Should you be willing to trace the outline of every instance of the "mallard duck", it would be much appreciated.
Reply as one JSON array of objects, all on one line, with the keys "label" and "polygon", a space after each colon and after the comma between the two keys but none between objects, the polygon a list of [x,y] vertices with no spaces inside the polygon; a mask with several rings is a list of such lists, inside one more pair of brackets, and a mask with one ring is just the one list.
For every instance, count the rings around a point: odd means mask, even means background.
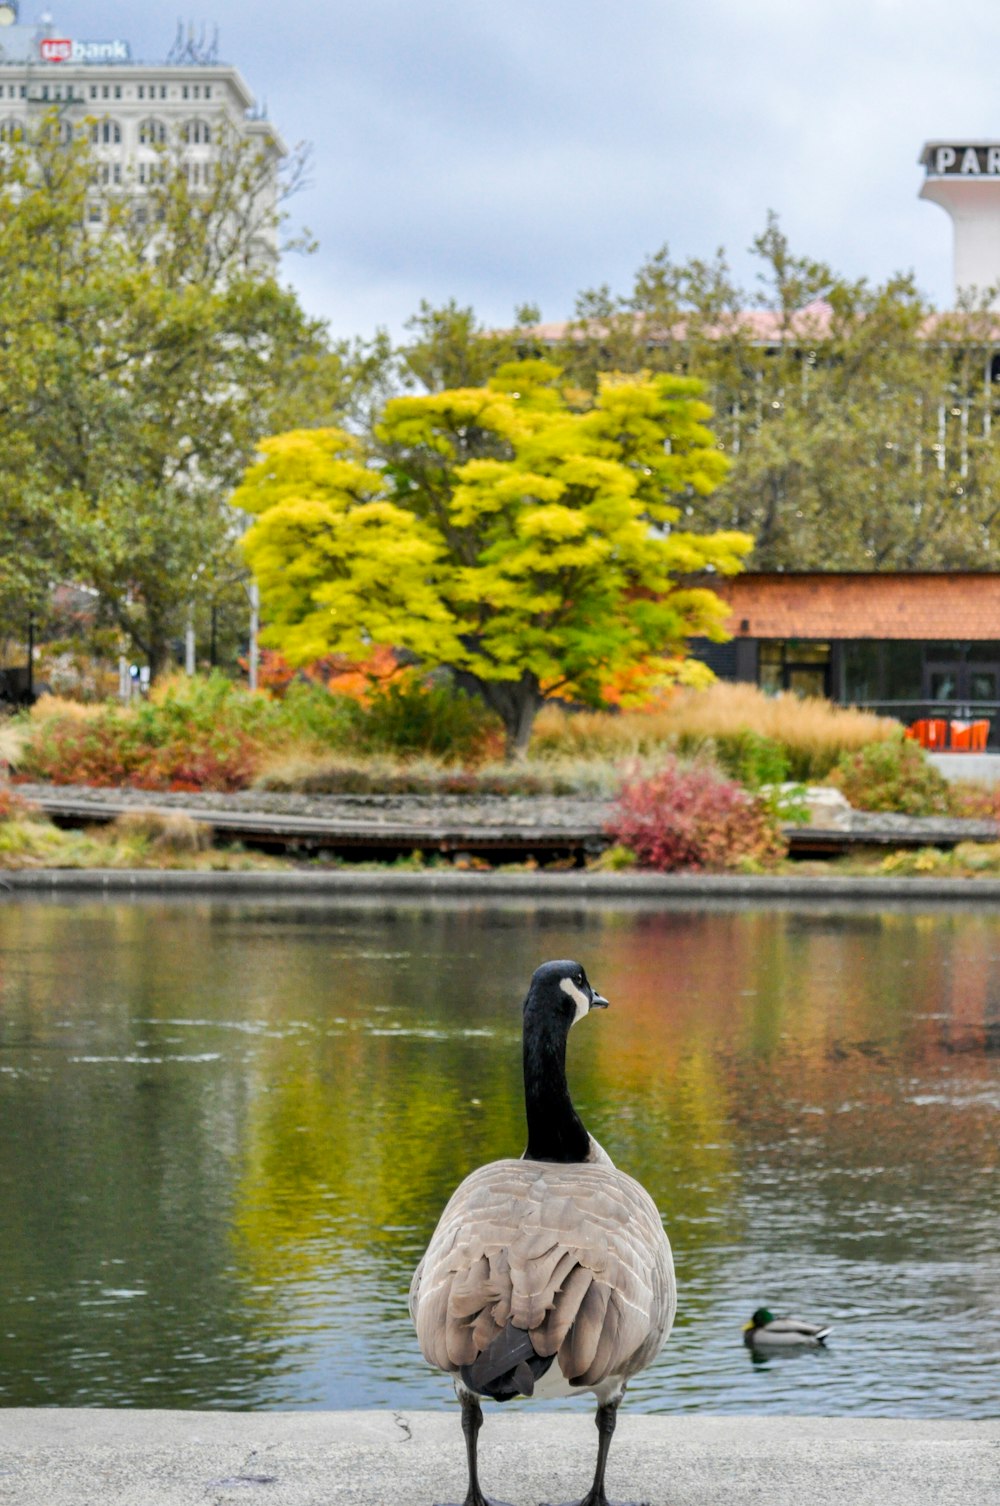
[{"label": "mallard duck", "polygon": [[451,1197],[411,1282],[410,1309],[425,1361],[451,1375],[461,1407],[468,1466],[468,1487],[464,1506],[489,1506],[478,1483],[477,1438],[482,1422],[481,1397],[503,1402],[519,1395],[547,1398],[593,1391],[597,1399],[598,1456],[592,1487],[579,1506],[607,1506],[603,1477],[617,1411],[629,1378],[653,1362],[671,1330],[676,1302],[672,1253],[654,1202],[639,1183],[617,1168],[585,1128],[572,1104],[564,1072],[569,1028],[592,1009],[608,1007],[576,961],[544,963],[533,975],[523,1012],[523,1059],[528,1142],[522,1158],[494,1161],[469,1174]]},{"label": "mallard duck", "polygon": [[812,1324],[793,1317],[774,1317],[767,1308],[759,1308],[754,1313],[750,1321],[743,1326],[744,1343],[751,1348],[785,1348],[822,1345],[830,1331],[829,1325]]}]

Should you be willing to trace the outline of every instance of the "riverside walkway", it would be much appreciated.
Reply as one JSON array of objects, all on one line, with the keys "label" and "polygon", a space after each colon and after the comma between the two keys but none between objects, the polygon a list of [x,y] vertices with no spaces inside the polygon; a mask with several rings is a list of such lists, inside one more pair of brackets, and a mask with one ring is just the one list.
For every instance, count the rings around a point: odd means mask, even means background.
[{"label": "riverside walkway", "polygon": [[[18,1506],[221,1506],[257,1502],[271,1506],[423,1506],[462,1499],[465,1491],[464,1447],[456,1408],[435,1413],[398,1411],[255,1413],[21,1409],[0,1411],[0,1502]],[[1000,1499],[1000,1422],[630,1415],[623,1409],[610,1456],[608,1486],[611,1500],[645,1501],[652,1506],[932,1506],[995,1506]],[[578,1500],[590,1483],[597,1443],[592,1414],[498,1412],[491,1408],[480,1436],[480,1470],[489,1499],[524,1506]]]},{"label": "riverside walkway", "polygon": [[[609,845],[605,829],[612,802],[595,797],[555,795],[312,795],[250,790],[237,793],[175,793],[22,783],[17,790],[61,825],[106,823],[135,810],[182,814],[211,827],[216,840],[240,840],[261,847],[383,860],[418,850],[452,856],[465,853],[499,861],[524,859],[580,861]],[[999,834],[996,822],[942,817],[921,818],[849,810],[838,825],[786,826],[785,831],[793,855],[832,854],[859,848],[952,847],[963,841],[994,842]]]}]

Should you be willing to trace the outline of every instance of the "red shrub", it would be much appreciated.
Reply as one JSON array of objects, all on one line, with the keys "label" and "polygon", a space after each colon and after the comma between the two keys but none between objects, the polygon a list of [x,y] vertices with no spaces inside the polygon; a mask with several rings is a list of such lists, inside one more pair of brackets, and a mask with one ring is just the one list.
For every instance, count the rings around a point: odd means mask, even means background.
[{"label": "red shrub", "polygon": [[632,776],[625,783],[606,829],[615,841],[634,852],[641,866],[663,871],[720,871],[743,863],[764,864],[776,861],[788,850],[774,818],[753,795],[709,767],[683,766],[672,760],[651,777]]},{"label": "red shrub", "polygon": [[19,777],[49,780],[57,784],[81,783],[99,786],[129,785],[150,790],[160,789],[233,791],[249,786],[259,765],[259,748],[250,733],[219,718],[214,725],[171,723],[156,714],[156,707],[143,707],[137,715],[109,708],[87,719],[70,716],[52,718],[38,725],[24,751],[19,768]]},{"label": "red shrub", "polygon": [[20,819],[34,813],[37,809],[7,785],[0,783],[0,821],[12,819]]}]

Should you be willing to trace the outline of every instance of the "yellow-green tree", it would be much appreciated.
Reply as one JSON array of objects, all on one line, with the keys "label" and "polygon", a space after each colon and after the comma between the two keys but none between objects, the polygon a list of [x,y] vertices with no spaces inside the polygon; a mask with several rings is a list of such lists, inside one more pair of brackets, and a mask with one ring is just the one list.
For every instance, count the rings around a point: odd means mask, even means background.
[{"label": "yellow-green tree", "polygon": [[693,531],[699,502],[721,482],[727,466],[705,421],[711,416],[697,381],[669,376],[604,377],[594,398],[562,388],[558,369],[542,361],[506,365],[486,385],[391,400],[377,432],[380,456],[374,461],[340,429],[297,431],[268,440],[232,501],[258,518],[245,540],[246,555],[260,585],[269,641],[297,663],[334,651],[363,656],[375,645],[392,645],[430,667],[446,666],[502,717],[509,755],[524,751],[538,707],[556,694],[597,706],[609,682],[653,658],[680,657],[691,634],[721,639],[725,608],[711,590],[678,585],[678,577],[707,570],[734,574],[753,543],[745,533]]}]

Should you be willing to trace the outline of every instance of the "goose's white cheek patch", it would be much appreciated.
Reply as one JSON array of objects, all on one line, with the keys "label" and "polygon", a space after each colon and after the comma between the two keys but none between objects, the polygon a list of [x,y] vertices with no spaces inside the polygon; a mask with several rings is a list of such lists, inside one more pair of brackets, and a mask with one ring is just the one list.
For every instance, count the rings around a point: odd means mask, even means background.
[{"label": "goose's white cheek patch", "polygon": [[588,1013],[590,1005],[588,996],[569,978],[563,978],[560,982],[560,989],[575,1001],[576,1013],[574,1023]]}]

